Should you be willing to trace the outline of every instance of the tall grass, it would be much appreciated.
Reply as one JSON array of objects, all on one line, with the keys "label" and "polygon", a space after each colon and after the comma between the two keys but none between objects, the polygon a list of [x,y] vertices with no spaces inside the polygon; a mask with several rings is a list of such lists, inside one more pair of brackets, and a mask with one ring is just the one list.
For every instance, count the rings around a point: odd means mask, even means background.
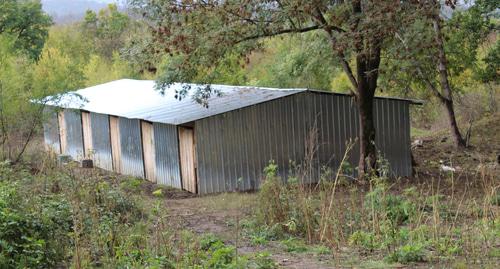
[{"label": "tall grass", "polygon": [[[314,186],[299,184],[308,180],[289,180],[286,184],[277,174],[278,168],[273,161],[265,169],[265,179],[259,194],[259,208],[257,216],[265,225],[276,230],[276,226],[285,234],[301,237],[311,244],[324,244],[335,250],[345,247],[353,248],[362,253],[378,253],[384,256],[387,261],[405,263],[431,261],[448,261],[452,258],[460,257],[468,262],[494,261],[498,259],[498,246],[500,242],[500,219],[497,199],[500,185],[496,173],[496,167],[484,165],[479,168],[476,177],[472,180],[468,174],[443,174],[436,178],[429,178],[428,184],[414,184],[404,189],[402,181],[390,177],[387,162],[380,160],[377,173],[372,174],[368,181],[368,185],[355,183],[340,169],[334,173],[330,170],[324,169],[319,181]],[[468,189],[472,182],[480,185],[479,194]],[[341,161],[345,162],[352,145],[351,143]],[[462,182],[471,180],[469,185]],[[305,174],[298,173],[297,178]],[[459,189],[457,185],[466,186]]]}]

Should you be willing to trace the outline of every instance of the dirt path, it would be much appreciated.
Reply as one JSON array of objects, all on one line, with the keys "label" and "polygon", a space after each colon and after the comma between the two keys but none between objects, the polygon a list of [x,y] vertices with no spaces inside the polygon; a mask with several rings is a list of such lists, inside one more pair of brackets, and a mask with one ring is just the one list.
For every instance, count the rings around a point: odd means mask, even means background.
[{"label": "dirt path", "polygon": [[[177,228],[188,229],[197,234],[213,233],[231,245],[238,245],[238,252],[242,254],[250,254],[260,252],[269,252],[277,264],[282,268],[309,268],[314,269],[343,268],[337,266],[331,265],[333,258],[331,255],[319,255],[308,253],[290,253],[283,249],[278,242],[271,242],[263,246],[253,246],[247,239],[235,237],[237,233],[236,220],[245,218],[249,213],[252,203],[246,203],[241,210],[237,205],[242,201],[233,201],[238,199],[237,195],[229,194],[223,195],[221,197],[216,195],[212,196],[183,199],[169,199],[165,200],[165,207],[170,209],[169,215],[172,225]],[[252,194],[248,194],[243,203],[256,197]]]}]

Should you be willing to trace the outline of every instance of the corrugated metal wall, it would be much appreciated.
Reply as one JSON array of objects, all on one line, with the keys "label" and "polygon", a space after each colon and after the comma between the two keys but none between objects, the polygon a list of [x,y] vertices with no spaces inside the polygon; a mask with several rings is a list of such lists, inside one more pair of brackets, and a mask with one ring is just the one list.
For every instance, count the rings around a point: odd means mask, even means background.
[{"label": "corrugated metal wall", "polygon": [[157,183],[181,189],[181,182],[179,160],[178,137],[177,126],[158,123],[153,123],[154,133],[156,175]]},{"label": "corrugated metal wall", "polygon": [[255,189],[259,187],[262,169],[273,159],[279,167],[281,175],[286,177],[289,167],[290,160],[296,160],[300,163],[304,155],[304,143],[307,131],[313,124],[310,107],[310,99],[305,98],[304,93],[291,96],[233,111],[196,121],[195,131],[198,167],[198,187],[199,193],[209,193],[227,191]]},{"label": "corrugated metal wall", "polygon": [[121,173],[138,177],[144,178],[144,166],[142,148],[142,144],[140,124],[140,120],[134,119],[128,119],[119,117],[119,125],[121,148],[121,161],[122,165],[121,169]]},{"label": "corrugated metal wall", "polygon": [[79,110],[65,109],[64,112],[64,117],[66,128],[67,150],[63,153],[71,156],[75,160],[81,160],[84,156],[83,138],[82,127],[81,115]]},{"label": "corrugated metal wall", "polygon": [[[346,141],[356,138],[359,128],[359,119],[354,99],[348,96],[309,92],[294,95],[196,121],[195,130],[198,164],[198,189],[201,194],[206,193],[254,189],[258,188],[262,174],[262,169],[273,159],[279,167],[279,174],[286,179],[290,169],[304,164],[307,140],[312,129],[316,130],[318,148],[310,165],[300,168],[310,174],[306,178],[316,181],[323,165],[337,170],[346,148]],[[411,174],[408,102],[395,100],[377,99],[375,105],[376,126],[378,133],[376,140],[377,146],[390,163],[395,174],[405,176]],[[360,147],[356,145],[348,160],[354,170],[357,165]]]},{"label": "corrugated metal wall", "polygon": [[377,99],[375,103],[374,111],[376,119],[375,121],[377,133],[376,140],[377,147],[385,159],[389,162],[391,170],[395,175],[404,176],[409,176],[412,174],[411,151],[410,123],[409,106],[410,104],[406,101],[385,99]]},{"label": "corrugated metal wall", "polygon": [[113,171],[112,156],[110,137],[110,133],[109,116],[107,115],[95,113],[90,113],[90,119],[92,138],[92,156],[96,166],[110,171]]},{"label": "corrugated metal wall", "polygon": [[56,109],[52,107],[44,107],[44,121],[43,125],[44,133],[44,139],[47,149],[56,154],[60,154],[60,140],[59,135],[58,116]]}]

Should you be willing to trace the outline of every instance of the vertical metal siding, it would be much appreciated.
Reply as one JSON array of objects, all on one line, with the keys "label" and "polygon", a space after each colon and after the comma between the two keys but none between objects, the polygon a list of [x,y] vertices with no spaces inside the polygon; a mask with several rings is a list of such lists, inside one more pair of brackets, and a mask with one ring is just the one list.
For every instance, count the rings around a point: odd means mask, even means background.
[{"label": "vertical metal siding", "polygon": [[412,168],[411,165],[410,130],[409,103],[405,101],[400,100],[380,99],[376,99],[374,108],[376,135],[376,145],[382,157],[386,159],[389,163],[390,172],[394,175],[401,176],[410,176]]},{"label": "vertical metal siding", "polygon": [[[292,118],[292,114],[302,115],[296,111],[307,111],[308,101],[304,100],[304,96],[300,97],[291,96],[286,98],[276,100],[203,119],[196,122],[195,131],[197,146],[198,174],[198,189],[201,194],[217,192],[255,189],[259,187],[264,167],[272,160],[279,166],[279,175],[285,177],[288,173],[290,161],[302,162],[302,160],[293,160],[290,156],[302,157],[304,152],[303,145],[305,138],[304,126],[311,124],[311,120],[306,116],[302,116],[298,121]],[[300,139],[294,142],[293,138]]]},{"label": "vertical metal siding", "polygon": [[96,166],[106,170],[113,171],[112,157],[112,153],[110,137],[110,133],[109,116],[107,115],[95,113],[90,113],[90,121],[92,137],[92,155]]},{"label": "vertical metal siding", "polygon": [[46,145],[49,150],[56,154],[60,154],[60,142],[58,120],[57,111],[52,107],[44,107],[45,120],[43,124],[44,134],[44,140]]},{"label": "vertical metal siding", "polygon": [[181,189],[181,184],[179,151],[177,126],[159,123],[153,123],[155,154],[156,172],[157,183]]},{"label": "vertical metal siding", "polygon": [[[305,144],[311,128],[316,124],[318,133],[318,150],[312,164],[309,180],[313,182],[319,179],[321,168],[325,166],[335,171],[338,167],[346,149],[346,143],[357,138],[359,130],[359,115],[352,97],[347,96],[308,92],[282,98],[203,119],[196,121],[195,130],[197,145],[198,173],[198,188],[200,193],[207,193],[253,189],[259,188],[263,173],[263,169],[272,159],[279,167],[279,175],[286,178],[290,169],[290,161],[299,165],[304,162],[305,153]],[[389,161],[392,172],[397,175],[408,176],[411,172],[409,126],[409,104],[405,101],[385,99],[376,99],[374,107],[375,125],[377,131],[376,144],[382,155]],[[353,170],[351,175],[355,175],[359,152],[359,140],[349,155],[348,160]]]},{"label": "vertical metal siding", "polygon": [[70,155],[74,160],[80,160],[84,157],[83,138],[82,127],[81,114],[79,110],[64,109],[64,118],[66,126],[67,150],[64,154]]},{"label": "vertical metal siding", "polygon": [[136,119],[128,119],[119,117],[119,124],[120,138],[121,146],[122,168],[121,173],[134,176],[144,178],[144,165],[142,151],[142,145],[140,121]]}]

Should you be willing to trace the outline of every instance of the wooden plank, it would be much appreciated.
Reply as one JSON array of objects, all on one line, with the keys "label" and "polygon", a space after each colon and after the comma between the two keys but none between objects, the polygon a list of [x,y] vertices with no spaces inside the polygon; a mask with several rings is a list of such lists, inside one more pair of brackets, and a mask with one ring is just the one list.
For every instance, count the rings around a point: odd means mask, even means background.
[{"label": "wooden plank", "polygon": [[67,154],[67,144],[66,127],[64,115],[64,111],[59,111],[58,114],[59,130],[60,136],[60,140],[61,154]]},{"label": "wooden plank", "polygon": [[83,111],[81,112],[82,124],[83,138],[84,150],[84,154],[86,158],[93,158],[93,148],[92,137],[91,124],[90,113],[88,112]]},{"label": "wooden plank", "polygon": [[110,122],[110,136],[111,140],[112,158],[113,168],[115,172],[120,173],[121,171],[121,147],[120,142],[119,125],[119,121],[118,117],[114,116],[110,116],[109,118]]},{"label": "wooden plank", "polygon": [[149,123],[150,122],[141,121],[142,138],[143,148],[143,152],[145,171],[145,177],[152,182],[156,183],[155,164],[155,152],[154,137],[153,124]]},{"label": "wooden plank", "polygon": [[196,187],[195,158],[195,149],[194,132],[192,128],[179,127],[179,147],[180,151],[181,171],[183,189],[193,193],[197,193]]}]

